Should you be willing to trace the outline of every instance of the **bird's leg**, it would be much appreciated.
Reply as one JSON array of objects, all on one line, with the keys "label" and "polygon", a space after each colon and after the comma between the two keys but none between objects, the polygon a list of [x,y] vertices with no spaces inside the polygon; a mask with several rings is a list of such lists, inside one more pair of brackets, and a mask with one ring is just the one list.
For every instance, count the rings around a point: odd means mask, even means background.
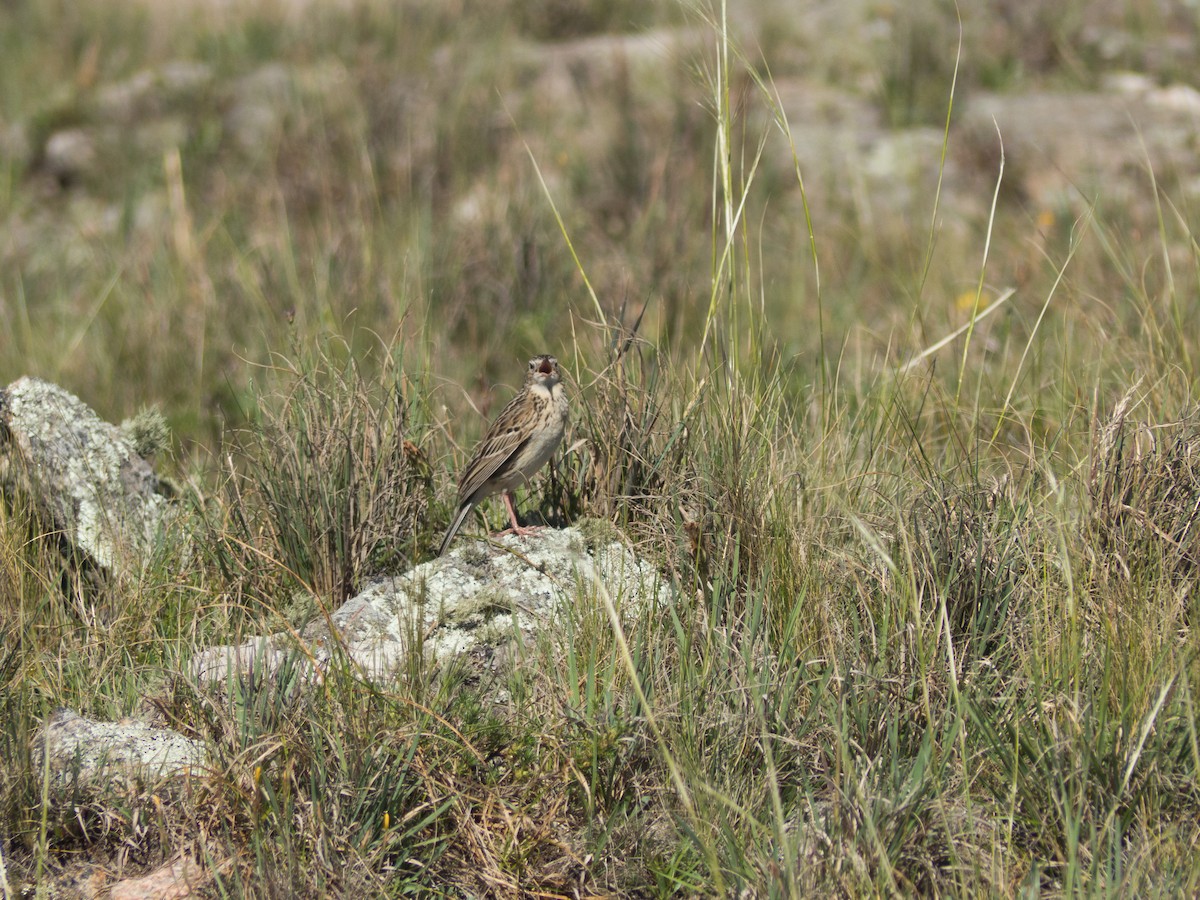
[{"label": "bird's leg", "polygon": [[540,526],[521,526],[518,522],[513,501],[513,494],[509,491],[503,491],[503,499],[509,514],[512,527],[501,532],[499,532],[497,536],[509,534],[514,534],[520,536],[527,536],[535,533],[540,530]]}]

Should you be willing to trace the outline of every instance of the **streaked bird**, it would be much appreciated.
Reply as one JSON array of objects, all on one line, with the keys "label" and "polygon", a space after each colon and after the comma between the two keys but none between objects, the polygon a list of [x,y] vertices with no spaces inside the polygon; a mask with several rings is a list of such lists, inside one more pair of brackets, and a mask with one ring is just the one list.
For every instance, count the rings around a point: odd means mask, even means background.
[{"label": "streaked bird", "polygon": [[549,354],[530,358],[524,387],[504,408],[478,445],[471,459],[460,473],[456,513],[438,551],[439,556],[444,553],[472,510],[483,500],[501,492],[513,527],[506,532],[524,536],[537,529],[518,524],[513,501],[513,491],[526,483],[549,461],[562,439],[569,413],[568,402],[557,359]]}]

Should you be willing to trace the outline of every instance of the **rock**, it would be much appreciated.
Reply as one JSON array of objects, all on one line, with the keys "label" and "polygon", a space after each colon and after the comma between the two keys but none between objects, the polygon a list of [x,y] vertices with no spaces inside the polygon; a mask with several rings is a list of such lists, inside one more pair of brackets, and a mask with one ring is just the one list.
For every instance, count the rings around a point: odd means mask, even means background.
[{"label": "rock", "polygon": [[[522,41],[514,44],[507,59],[512,75],[511,83],[501,86],[502,109],[538,111],[554,109],[551,119],[537,112],[538,127],[521,130],[522,141],[510,145],[524,156],[525,142],[538,160],[544,176],[554,177],[554,172],[574,165],[602,171],[616,148],[638,136],[629,132],[647,129],[655,133],[678,113],[680,74],[688,62],[711,47],[703,28],[661,28],[633,34],[607,34],[549,43]],[[449,52],[440,51],[435,58],[435,73],[463,66],[460,46]],[[507,133],[512,125],[506,113],[493,119],[497,134]],[[630,116],[636,116],[637,127],[630,126]]]},{"label": "rock", "polygon": [[1023,196],[1039,207],[1053,209],[1063,206],[1084,208],[1098,195],[1110,201],[1129,199],[1142,190],[1145,166],[1185,179],[1200,170],[1194,150],[1196,95],[1190,88],[1180,87],[1147,93],[1049,92],[1020,95],[976,93],[955,128],[952,144],[960,140],[976,148],[995,147],[993,163],[986,166],[994,174],[998,159],[997,128],[1003,138],[1007,180],[1017,186]]},{"label": "rock", "polygon": [[[165,865],[146,875],[136,878],[126,879],[113,884],[108,895],[109,900],[182,900],[199,891],[211,881],[215,870],[205,868],[200,862],[185,856],[173,863]],[[227,871],[230,867],[228,860],[217,868]]]},{"label": "rock", "polygon": [[162,115],[168,109],[183,110],[212,85],[214,78],[211,68],[202,63],[181,60],[167,63],[159,69],[144,69],[123,80],[99,88],[94,99],[95,116],[98,121],[133,124]]},{"label": "rock", "polygon": [[214,81],[214,73],[211,67],[204,63],[192,60],[176,60],[165,63],[158,71],[159,83],[170,98],[189,98],[198,92],[208,89]]},{"label": "rock", "polygon": [[87,131],[77,127],[56,132],[47,139],[43,152],[43,164],[47,173],[63,184],[73,182],[92,173],[98,157],[94,137]]},{"label": "rock", "polygon": [[430,658],[443,660],[468,654],[490,655],[514,639],[523,640],[558,624],[583,597],[602,604],[606,594],[619,614],[637,614],[652,605],[662,606],[672,601],[674,590],[648,561],[640,558],[612,535],[590,539],[582,528],[547,529],[530,538],[504,537],[495,548],[461,539],[454,551],[397,577],[376,579],[326,619],[320,619],[304,632],[303,644],[284,634],[255,638],[238,646],[213,647],[194,658],[191,671],[199,679],[215,683],[247,672],[268,678],[289,661],[300,667],[304,678],[317,678],[332,659],[335,639],[366,678],[378,682],[390,681],[411,650],[418,647]]},{"label": "rock", "polygon": [[1153,79],[1144,73],[1128,71],[1116,71],[1102,74],[1100,81],[1103,92],[1137,98],[1143,96],[1156,88]]},{"label": "rock", "polygon": [[188,124],[182,116],[165,116],[153,119],[134,128],[131,133],[132,143],[137,151],[148,156],[159,157],[171,150],[184,146],[189,139],[190,131]]},{"label": "rock", "polygon": [[515,61],[530,69],[542,98],[565,103],[586,102],[588,89],[609,85],[629,73],[635,83],[670,84],[670,74],[679,61],[698,53],[709,46],[710,35],[703,28],[661,28],[632,34],[602,34],[560,42],[519,44],[515,49]]},{"label": "rock", "polygon": [[293,90],[293,75],[287,67],[276,63],[267,65],[235,81],[230,92],[233,100],[224,117],[224,125],[235,145],[245,153],[252,156],[272,152],[282,133]]},{"label": "rock", "polygon": [[[164,153],[186,144],[213,102],[213,74],[206,65],[179,61],[158,68],[141,70],[126,79],[99,87],[45,111],[42,117],[74,123],[51,132],[32,152],[32,162],[40,162],[41,169],[63,187],[83,186],[102,195],[127,172],[146,160],[156,165]],[[14,158],[23,158],[18,134],[6,142],[0,134],[0,151],[12,144]],[[123,190],[114,193],[127,201]]]},{"label": "rock", "polygon": [[1200,92],[1190,85],[1182,84],[1175,84],[1150,92],[1146,97],[1147,102],[1161,109],[1186,115],[1192,117],[1200,116]]},{"label": "rock", "polygon": [[129,434],[102,420],[78,398],[57,386],[35,378],[23,377],[0,393],[0,487],[5,493],[20,492],[29,495],[38,509],[47,514],[66,542],[103,569],[116,573],[138,571],[155,549],[168,519],[169,507],[159,480],[148,462],[137,454]]},{"label": "rock", "polygon": [[[886,133],[879,111],[867,100],[849,91],[798,78],[780,78],[774,84],[775,94],[770,103],[760,94],[753,95],[753,110],[756,126],[767,131],[771,137],[765,148],[764,163],[774,176],[785,182],[794,182],[795,167],[799,163],[809,188],[838,195],[845,191],[846,169]],[[787,135],[779,133],[781,121],[786,122],[790,131]]]},{"label": "rock", "polygon": [[48,753],[49,768],[55,784],[63,786],[80,782],[102,785],[109,783],[114,775],[153,780],[196,773],[207,765],[207,752],[202,744],[170,729],[154,727],[138,721],[102,722],[86,718],[67,708],[60,708],[51,715],[34,741],[34,763],[39,770]]},{"label": "rock", "polygon": [[[873,202],[888,210],[919,210],[921,202],[934,195],[937,188],[938,166],[944,135],[940,129],[930,128],[899,129],[880,136],[864,155],[861,170]],[[953,165],[953,160],[947,160],[948,167]]]}]

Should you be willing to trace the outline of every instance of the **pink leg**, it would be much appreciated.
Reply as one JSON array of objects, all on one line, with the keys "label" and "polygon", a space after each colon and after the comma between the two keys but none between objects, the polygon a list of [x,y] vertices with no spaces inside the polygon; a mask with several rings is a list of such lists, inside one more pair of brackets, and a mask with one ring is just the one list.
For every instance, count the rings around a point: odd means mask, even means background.
[{"label": "pink leg", "polygon": [[540,530],[540,526],[521,526],[518,522],[513,502],[513,495],[509,492],[505,491],[503,494],[503,499],[509,514],[512,527],[501,532],[499,532],[497,536],[509,534],[514,534],[520,536],[527,536],[535,533]]}]

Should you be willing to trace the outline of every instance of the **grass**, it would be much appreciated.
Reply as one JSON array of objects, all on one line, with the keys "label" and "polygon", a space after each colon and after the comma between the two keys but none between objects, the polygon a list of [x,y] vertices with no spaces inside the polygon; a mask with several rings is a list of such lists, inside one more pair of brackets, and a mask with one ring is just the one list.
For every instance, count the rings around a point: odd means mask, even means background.
[{"label": "grass", "polygon": [[[9,236],[0,248],[0,383],[31,373],[60,382],[114,422],[156,403],[175,437],[159,467],[178,484],[191,553],[169,545],[140,578],[118,585],[80,578],[19,500],[0,507],[0,892],[69,896],[97,868],[133,876],[186,853],[215,874],[206,892],[224,896],[459,896],[1192,895],[1200,888],[1196,640],[1190,632],[1198,564],[1197,383],[1200,259],[1185,179],[1163,170],[1038,209],[983,152],[981,210],[946,222],[952,166],[970,166],[982,138],[955,133],[919,167],[938,187],[902,213],[874,201],[847,159],[831,185],[809,174],[804,121],[789,119],[782,99],[792,79],[815,71],[868,85],[863,100],[891,125],[944,124],[957,71],[953,112],[984,88],[1023,91],[1096,84],[1102,71],[1079,36],[1121,18],[1103,4],[1074,4],[1060,31],[972,14],[961,29],[937,2],[892,25],[903,39],[882,55],[819,40],[767,9],[758,45],[721,9],[557,2],[484,4],[461,19],[438,7],[363,4],[294,17],[276,5],[208,20],[84,4],[67,17],[32,2],[4,6],[0,82],[0,124],[26,123],[32,152],[0,157],[0,202]],[[551,349],[572,375],[573,421],[555,470],[522,504],[621,533],[675,582],[678,600],[620,624],[602,596],[581,596],[571,617],[524,648],[512,670],[483,677],[454,662],[410,660],[393,687],[370,687],[339,663],[320,687],[296,690],[297,673],[210,690],[186,674],[203,647],[300,626],[353,594],[365,578],[427,560],[450,511],[455,471],[533,353]],[[203,741],[215,765],[188,785],[126,783],[103,793],[53,794],[30,749],[39,724],[60,704],[108,720],[135,713]],[[46,171],[38,141],[63,126],[98,129],[102,90],[183,59],[209,73],[100,140],[95,167],[65,184]],[[684,22],[701,33],[668,65],[588,53],[603,34]],[[1131,12],[1120,57],[1134,65],[1181,23],[1144,3]],[[179,143],[155,145],[151,125],[169,120]],[[260,113],[265,125],[248,144],[236,124]],[[967,324],[1012,285],[1016,292],[986,319]],[[669,77],[641,78],[638,65],[662,65]]]}]

